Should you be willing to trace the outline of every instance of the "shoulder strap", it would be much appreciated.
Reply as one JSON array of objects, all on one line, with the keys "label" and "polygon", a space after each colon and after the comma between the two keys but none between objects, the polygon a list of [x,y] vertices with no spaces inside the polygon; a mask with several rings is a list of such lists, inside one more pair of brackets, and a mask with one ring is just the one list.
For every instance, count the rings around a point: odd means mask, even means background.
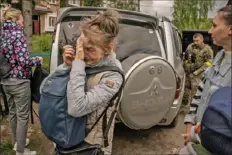
[{"label": "shoulder strap", "polygon": [[88,67],[90,68],[86,68],[86,74],[89,75],[97,74],[102,72],[109,71],[117,72],[124,76],[124,74],[122,70],[115,66],[99,66],[101,67],[96,67],[92,68]]},{"label": "shoulder strap", "polygon": [[102,73],[99,73],[89,77],[87,81],[87,90],[88,90],[92,89],[90,88],[98,84],[103,76],[104,76],[105,72],[100,72]]},{"label": "shoulder strap", "polygon": [[122,90],[124,86],[125,79],[124,74],[122,70],[115,66],[104,66],[102,67],[88,68],[86,69],[86,73],[87,75],[96,74],[100,73],[98,79],[100,76],[99,82],[101,78],[103,76],[106,71],[110,71],[117,72],[122,75],[123,81],[123,82],[119,90],[112,98],[109,102],[107,106],[98,118],[94,124],[91,128],[87,133],[86,135],[88,135],[93,129],[103,116],[106,117],[106,114],[109,107],[113,105],[116,98],[117,98],[117,101],[115,103],[115,108],[111,115],[108,123],[106,122],[106,118],[103,119],[103,124],[108,124],[103,126],[105,126],[103,130],[104,144],[106,148],[108,145],[108,133],[113,120],[117,112],[117,108],[121,97],[122,91]]}]

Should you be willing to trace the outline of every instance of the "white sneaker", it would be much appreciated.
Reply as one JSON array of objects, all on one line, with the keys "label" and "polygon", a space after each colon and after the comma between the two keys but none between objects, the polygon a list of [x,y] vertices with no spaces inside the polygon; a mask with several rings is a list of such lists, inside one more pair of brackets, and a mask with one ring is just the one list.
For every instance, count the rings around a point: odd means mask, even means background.
[{"label": "white sneaker", "polygon": [[[26,141],[25,147],[29,145],[30,140],[27,138]],[[17,143],[15,143],[13,150],[16,151],[17,147]]]}]

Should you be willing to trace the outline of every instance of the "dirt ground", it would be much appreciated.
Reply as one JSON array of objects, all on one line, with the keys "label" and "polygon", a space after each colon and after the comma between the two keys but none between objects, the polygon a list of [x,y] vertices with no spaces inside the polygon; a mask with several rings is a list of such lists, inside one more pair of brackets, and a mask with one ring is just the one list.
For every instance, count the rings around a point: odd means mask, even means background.
[{"label": "dirt ground", "polygon": [[[183,121],[186,109],[181,108],[179,115],[178,123],[176,127],[172,128],[166,127],[159,127],[157,126],[147,130],[136,131],[128,128],[122,124],[117,124],[115,130],[115,135],[113,143],[113,153],[111,154],[118,155],[128,155],[132,154],[135,155],[164,154],[172,154],[179,148],[183,145],[183,138],[181,135],[184,131]],[[35,115],[35,125],[30,124],[30,127],[28,133],[28,137],[30,140],[30,144],[28,147],[30,150],[37,151],[37,155],[49,155],[53,153],[54,149],[53,145],[43,134],[40,129],[38,118]],[[7,121],[6,120],[1,120],[1,132],[0,141],[3,145],[3,143],[10,143],[11,132]],[[4,152],[0,155],[8,155],[15,154]],[[34,105],[35,109],[38,108]]]}]

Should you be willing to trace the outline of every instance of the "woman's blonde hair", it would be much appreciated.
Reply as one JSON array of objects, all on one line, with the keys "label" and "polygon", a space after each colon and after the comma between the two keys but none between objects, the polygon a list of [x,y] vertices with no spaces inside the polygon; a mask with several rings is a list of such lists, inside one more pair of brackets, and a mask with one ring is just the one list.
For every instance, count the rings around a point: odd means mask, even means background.
[{"label": "woman's blonde hair", "polygon": [[103,12],[97,12],[99,13],[95,16],[89,19],[85,19],[81,24],[80,29],[88,39],[91,44],[99,46],[108,52],[112,52],[110,51],[108,51],[109,45],[110,44],[112,43],[117,36],[119,32],[119,18],[120,16],[118,12],[113,10],[107,10]]},{"label": "woman's blonde hair", "polygon": [[4,19],[6,20],[10,20],[14,21],[18,20],[19,16],[23,14],[22,13],[20,10],[14,8],[10,8],[6,10],[4,14]]}]

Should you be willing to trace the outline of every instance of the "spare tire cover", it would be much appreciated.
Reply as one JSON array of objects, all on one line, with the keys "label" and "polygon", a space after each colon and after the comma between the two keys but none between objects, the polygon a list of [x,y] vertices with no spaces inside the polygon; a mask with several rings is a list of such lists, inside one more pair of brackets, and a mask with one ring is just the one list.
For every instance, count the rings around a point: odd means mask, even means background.
[{"label": "spare tire cover", "polygon": [[123,68],[126,74],[126,79],[125,86],[123,92],[123,96],[121,102],[119,106],[118,115],[119,119],[127,126],[132,129],[147,129],[159,123],[169,111],[175,97],[176,87],[176,78],[175,73],[172,67],[166,60],[162,58],[157,56],[153,56],[145,54],[137,54],[131,56],[122,62]]}]

